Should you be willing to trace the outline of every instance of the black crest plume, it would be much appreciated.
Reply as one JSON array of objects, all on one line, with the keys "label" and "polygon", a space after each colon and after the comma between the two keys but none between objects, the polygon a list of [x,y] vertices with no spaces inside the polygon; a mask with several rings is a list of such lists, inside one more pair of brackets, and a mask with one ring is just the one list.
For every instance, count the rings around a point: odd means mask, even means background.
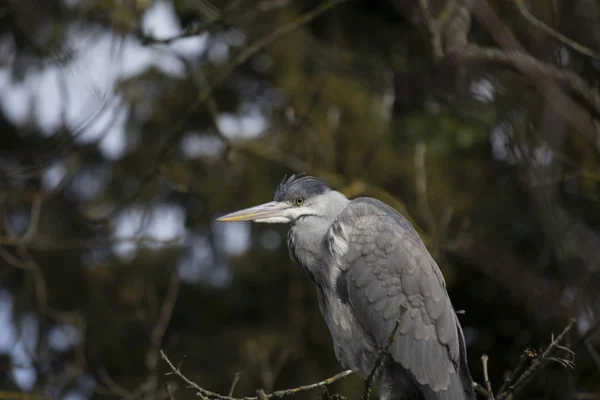
[{"label": "black crest plume", "polygon": [[306,173],[298,173],[289,177],[285,176],[277,188],[274,197],[276,201],[282,201],[297,196],[305,197],[304,198],[324,193],[329,190],[326,184],[319,178],[312,176],[307,176]]}]

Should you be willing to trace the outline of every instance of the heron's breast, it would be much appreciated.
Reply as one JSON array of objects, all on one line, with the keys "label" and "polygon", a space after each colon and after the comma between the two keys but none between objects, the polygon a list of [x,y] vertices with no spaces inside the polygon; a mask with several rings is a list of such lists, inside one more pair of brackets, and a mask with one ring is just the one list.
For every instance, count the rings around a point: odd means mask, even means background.
[{"label": "heron's breast", "polygon": [[344,301],[334,292],[330,290],[326,290],[324,302],[326,306],[324,312],[324,316],[332,337],[336,357],[343,367],[351,369],[360,374],[366,376],[371,369],[372,363],[374,359],[373,356],[376,352],[373,342],[360,323],[354,313],[350,304]]}]

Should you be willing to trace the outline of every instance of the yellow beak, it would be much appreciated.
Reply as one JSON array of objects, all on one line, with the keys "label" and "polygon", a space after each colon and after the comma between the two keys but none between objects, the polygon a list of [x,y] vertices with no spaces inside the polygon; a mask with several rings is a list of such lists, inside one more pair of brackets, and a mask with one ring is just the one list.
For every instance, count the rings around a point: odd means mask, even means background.
[{"label": "yellow beak", "polygon": [[283,217],[283,213],[288,209],[292,207],[291,206],[283,202],[272,201],[272,202],[267,203],[230,213],[219,218],[217,218],[218,221],[227,222],[252,221],[259,219],[278,217]]}]

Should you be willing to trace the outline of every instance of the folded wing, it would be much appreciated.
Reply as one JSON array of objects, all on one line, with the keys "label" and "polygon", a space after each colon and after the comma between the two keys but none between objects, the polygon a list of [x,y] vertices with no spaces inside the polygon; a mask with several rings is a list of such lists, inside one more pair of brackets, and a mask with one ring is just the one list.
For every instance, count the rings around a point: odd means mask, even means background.
[{"label": "folded wing", "polygon": [[342,264],[346,266],[345,273],[349,301],[360,322],[371,335],[377,345],[384,346],[397,321],[403,312],[397,336],[390,349],[391,357],[411,374],[416,383],[423,388],[426,398],[439,399],[461,399],[474,398],[468,371],[459,371],[461,365],[466,366],[464,345],[460,328],[440,271],[413,227],[399,214],[386,204],[373,199],[362,198],[352,201],[337,220],[345,234],[348,245]]}]

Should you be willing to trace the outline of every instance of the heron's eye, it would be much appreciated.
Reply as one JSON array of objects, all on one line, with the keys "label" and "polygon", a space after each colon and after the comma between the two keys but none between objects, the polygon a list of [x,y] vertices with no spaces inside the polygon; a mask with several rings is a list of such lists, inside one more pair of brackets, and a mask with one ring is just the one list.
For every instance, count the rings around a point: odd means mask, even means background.
[{"label": "heron's eye", "polygon": [[300,197],[295,199],[295,204],[298,206],[302,206],[304,202],[304,199]]}]

